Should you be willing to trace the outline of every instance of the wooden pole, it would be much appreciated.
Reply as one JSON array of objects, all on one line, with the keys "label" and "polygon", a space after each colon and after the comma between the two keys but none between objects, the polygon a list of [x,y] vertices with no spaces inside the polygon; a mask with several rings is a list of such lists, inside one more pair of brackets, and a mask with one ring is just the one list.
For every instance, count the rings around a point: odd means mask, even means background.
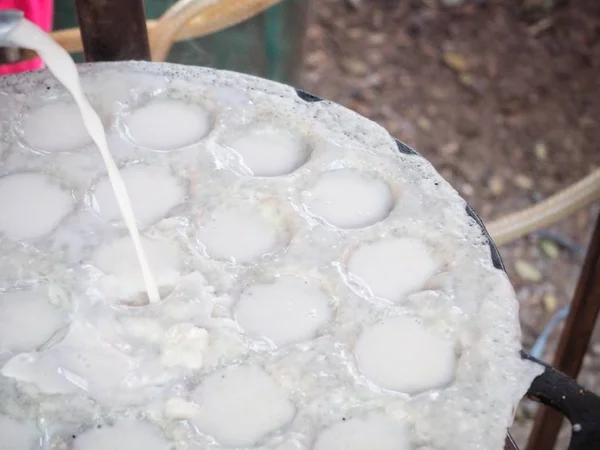
[{"label": "wooden pole", "polygon": [[[575,380],[579,374],[600,310],[600,215],[597,220],[588,251],[571,306],[570,313],[561,334],[553,366]],[[550,450],[554,448],[563,418],[561,414],[549,407],[541,407],[536,417],[533,429],[528,442],[527,450]]]},{"label": "wooden pole", "polygon": [[150,52],[143,0],[75,0],[75,4],[86,61],[90,62],[136,60],[150,60]]}]

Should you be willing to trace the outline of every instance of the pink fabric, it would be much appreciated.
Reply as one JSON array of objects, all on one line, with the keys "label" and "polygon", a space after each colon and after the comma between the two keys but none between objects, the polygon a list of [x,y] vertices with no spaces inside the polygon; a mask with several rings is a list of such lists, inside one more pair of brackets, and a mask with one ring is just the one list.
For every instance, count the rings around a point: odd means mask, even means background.
[{"label": "pink fabric", "polygon": [[[52,28],[54,0],[0,0],[0,10],[7,9],[17,9],[23,11],[26,18],[35,23],[48,33]],[[41,58],[36,58],[31,60],[21,62],[14,64],[0,65],[0,76],[8,74],[32,70],[38,70],[44,67]]]}]

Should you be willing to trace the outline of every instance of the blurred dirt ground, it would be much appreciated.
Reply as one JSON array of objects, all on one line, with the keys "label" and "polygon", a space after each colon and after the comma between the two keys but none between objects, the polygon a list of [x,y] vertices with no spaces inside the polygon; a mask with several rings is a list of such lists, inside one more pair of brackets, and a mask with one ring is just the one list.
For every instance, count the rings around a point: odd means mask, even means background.
[{"label": "blurred dirt ground", "polygon": [[[309,91],[342,104],[379,123],[430,160],[439,171],[487,221],[537,202],[585,175],[600,164],[600,0],[312,0],[313,16],[309,27],[303,86]],[[529,349],[554,312],[571,299],[599,205],[593,206],[547,230],[545,235],[528,236],[500,249],[520,301],[524,348]],[[600,392],[600,330],[587,355],[580,381],[595,392]],[[519,409],[512,432],[523,448],[534,411],[529,404]],[[543,357],[551,362],[559,329],[553,333]],[[565,427],[559,448],[566,448],[570,431]]]}]

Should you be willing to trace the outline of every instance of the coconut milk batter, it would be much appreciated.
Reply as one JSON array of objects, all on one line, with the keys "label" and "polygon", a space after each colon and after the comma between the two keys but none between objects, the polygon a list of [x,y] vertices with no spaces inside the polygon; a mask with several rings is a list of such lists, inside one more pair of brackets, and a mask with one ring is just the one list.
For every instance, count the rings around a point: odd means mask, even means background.
[{"label": "coconut milk batter", "polygon": [[[148,297],[151,302],[158,302],[160,298],[159,292],[150,269],[136,224],[136,220],[128,193],[118,168],[109,151],[104,128],[102,122],[86,98],[81,86],[76,66],[69,54],[53,40],[50,36],[37,26],[26,19],[22,19],[7,36],[8,42],[16,46],[35,50],[48,66],[48,68],[71,94],[79,108],[83,121],[88,132],[101,154],[105,164],[110,182],[114,191],[119,208],[129,232],[139,261]],[[61,208],[61,206],[48,202],[47,206]]]},{"label": "coconut milk batter", "polygon": [[[37,150],[22,132],[30,118],[65,101],[52,94],[61,86],[45,72],[0,79],[5,149],[0,186],[26,174],[37,177],[23,184],[27,192],[38,189],[41,175],[53,194],[72,193],[66,218],[57,218],[44,209],[35,240],[14,240],[0,222],[0,328],[3,316],[19,318],[19,332],[0,333],[0,432],[9,426],[18,442],[31,442],[32,450],[64,448],[74,450],[150,448],[155,449],[366,450],[370,449],[445,450],[501,449],[514,407],[538,370],[519,358],[518,302],[504,273],[493,266],[487,242],[466,212],[464,202],[421,157],[401,154],[385,130],[333,103],[304,103],[291,88],[239,74],[165,64],[121,63],[78,67],[88,95],[98,101],[97,111],[113,124],[106,136],[114,157],[132,162],[121,172],[145,225],[141,240],[164,301],[150,303],[141,293],[144,283],[131,238],[124,236],[101,158],[63,140],[61,148]],[[168,112],[175,110],[186,138],[173,133]],[[212,118],[208,128],[193,125],[209,111]],[[146,138],[164,132],[160,150]],[[267,118],[275,118],[268,133],[251,133],[254,128],[264,131]],[[35,318],[22,317],[24,308],[39,310]],[[343,196],[346,189],[357,199],[354,203]],[[144,193],[161,198],[151,202]]]}]

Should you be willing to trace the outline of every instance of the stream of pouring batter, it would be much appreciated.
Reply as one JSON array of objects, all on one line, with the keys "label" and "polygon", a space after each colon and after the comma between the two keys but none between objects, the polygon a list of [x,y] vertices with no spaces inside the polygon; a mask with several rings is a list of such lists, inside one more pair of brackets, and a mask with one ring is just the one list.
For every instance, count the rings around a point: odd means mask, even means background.
[{"label": "stream of pouring batter", "polygon": [[150,302],[157,302],[161,299],[141,243],[140,235],[136,225],[135,218],[128,193],[115,163],[109,151],[104,128],[101,120],[93,109],[85,96],[80,83],[76,65],[68,53],[41,29],[31,22],[22,18],[19,23],[5,36],[9,44],[34,50],[45,62],[50,71],[72,95],[81,113],[86,129],[102,155],[122,216],[133,241],[140,265],[148,297]]}]

